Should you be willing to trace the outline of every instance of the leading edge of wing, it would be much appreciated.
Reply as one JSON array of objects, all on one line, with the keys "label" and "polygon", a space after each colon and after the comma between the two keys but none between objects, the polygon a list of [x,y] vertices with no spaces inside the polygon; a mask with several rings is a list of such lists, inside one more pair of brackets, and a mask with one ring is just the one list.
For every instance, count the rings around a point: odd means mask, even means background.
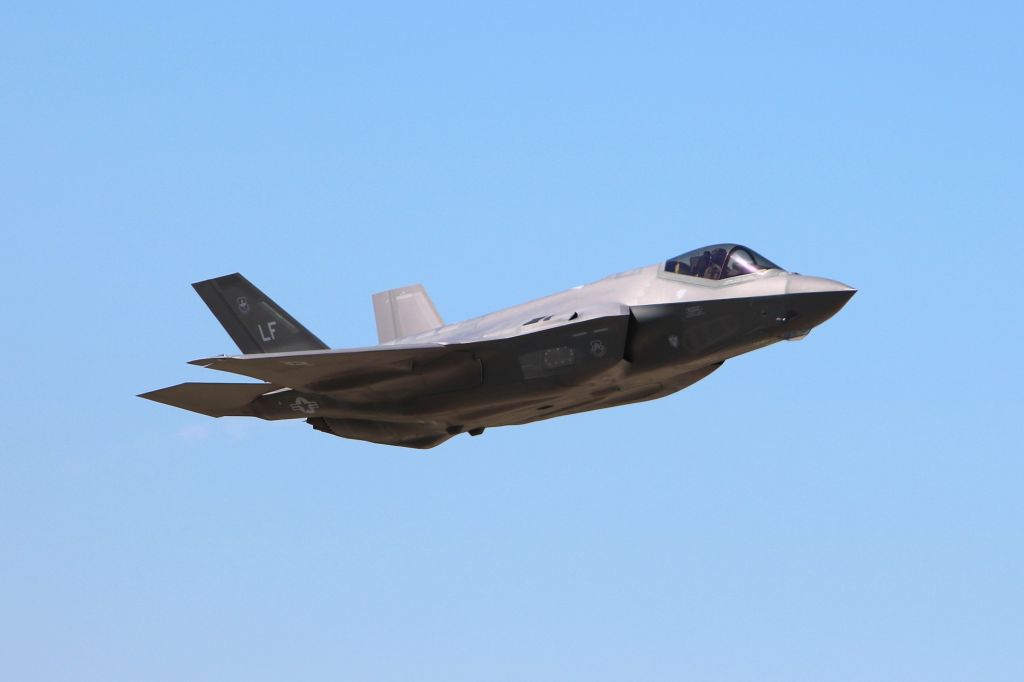
[{"label": "leading edge of wing", "polygon": [[442,344],[405,344],[334,350],[322,350],[209,357],[190,361],[190,364],[251,377],[293,388],[314,385],[324,388],[336,380],[363,377],[372,382],[375,378],[412,371],[414,362],[434,359],[452,350],[453,346]]}]

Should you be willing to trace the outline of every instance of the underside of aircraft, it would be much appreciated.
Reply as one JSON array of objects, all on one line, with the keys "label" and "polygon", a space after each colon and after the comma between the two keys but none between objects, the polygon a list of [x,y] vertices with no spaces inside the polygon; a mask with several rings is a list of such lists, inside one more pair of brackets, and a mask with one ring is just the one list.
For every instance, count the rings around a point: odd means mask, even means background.
[{"label": "underside of aircraft", "polygon": [[331,349],[239,273],[203,281],[192,285],[243,353],[239,355],[203,358],[190,363],[253,378],[264,383],[185,383],[139,396],[214,417],[247,416],[270,420],[304,418],[316,430],[342,437],[414,448],[431,448],[460,433],[481,434],[485,428],[518,424],[663,397],[687,387],[713,373],[725,360],[781,340],[801,338],[841,309],[856,291],[836,281],[788,273],[749,248],[734,244],[720,244],[691,251],[659,264],[614,275],[597,282],[463,322],[445,326],[422,285],[413,285],[373,295],[379,345],[367,348]]}]

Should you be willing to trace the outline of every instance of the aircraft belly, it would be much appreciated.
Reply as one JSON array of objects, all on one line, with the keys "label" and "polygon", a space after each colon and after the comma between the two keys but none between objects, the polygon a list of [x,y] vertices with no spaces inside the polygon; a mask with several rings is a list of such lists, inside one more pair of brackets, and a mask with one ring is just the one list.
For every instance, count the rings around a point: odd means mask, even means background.
[{"label": "aircraft belly", "polygon": [[477,384],[441,392],[413,391],[393,405],[394,413],[409,418],[442,418],[455,425],[466,424],[475,425],[490,416],[518,409],[531,409],[576,389],[585,392],[609,385],[619,374],[617,368],[622,365],[628,327],[628,316],[622,315],[571,324],[505,339],[463,345],[467,349],[472,348],[482,370],[481,381]]},{"label": "aircraft belly", "polygon": [[[493,425],[519,424],[565,415],[659,398],[692,385],[720,367],[724,360],[780,340],[777,332],[787,316],[784,296],[762,297],[634,306],[631,310],[634,321],[620,333],[623,340],[622,361],[603,367],[601,371],[586,377],[574,376],[575,381],[558,380],[545,383],[548,393],[535,395],[534,400],[505,406],[493,405],[492,409],[480,408],[470,416]],[[563,354],[548,356],[534,352],[519,355],[526,386],[531,378],[540,379],[542,363],[557,364]]]},{"label": "aircraft belly", "polygon": [[785,315],[781,296],[758,299],[727,300],[636,306],[631,316],[623,315],[567,324],[509,338],[450,346],[447,354],[407,365],[382,368],[377,376],[368,373],[362,382],[351,376],[298,390],[280,391],[260,398],[253,403],[254,414],[266,419],[307,418],[318,429],[345,437],[415,447],[432,447],[462,430],[522,423],[658,398],[689,386],[714,371],[724,359],[778,339],[771,334]]},{"label": "aircraft belly", "polygon": [[670,368],[641,377],[625,375],[619,377],[620,381],[603,389],[594,391],[573,391],[564,393],[549,404],[526,406],[489,416],[487,426],[498,426],[524,424],[536,421],[661,398],[683,389],[701,380],[720,367],[722,362],[683,372]]}]

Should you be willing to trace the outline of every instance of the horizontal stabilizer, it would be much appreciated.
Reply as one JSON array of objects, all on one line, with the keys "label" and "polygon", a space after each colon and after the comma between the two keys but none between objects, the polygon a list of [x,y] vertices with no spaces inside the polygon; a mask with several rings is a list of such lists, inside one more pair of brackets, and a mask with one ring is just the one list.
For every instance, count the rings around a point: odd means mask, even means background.
[{"label": "horizontal stabilizer", "polygon": [[249,404],[262,395],[277,389],[277,385],[266,383],[257,384],[247,383],[202,383],[190,382],[141,394],[140,397],[187,410],[214,417],[231,416],[254,416]]},{"label": "horizontal stabilizer", "polygon": [[372,296],[379,342],[386,343],[436,329],[444,324],[432,302],[421,283],[377,293]]}]

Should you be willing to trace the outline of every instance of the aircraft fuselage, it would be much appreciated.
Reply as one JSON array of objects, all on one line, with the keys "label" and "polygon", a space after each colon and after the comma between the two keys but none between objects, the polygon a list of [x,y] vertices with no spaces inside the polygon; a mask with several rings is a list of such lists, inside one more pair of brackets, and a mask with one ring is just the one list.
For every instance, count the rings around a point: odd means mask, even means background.
[{"label": "aircraft fuselage", "polygon": [[[234,412],[271,420],[305,418],[318,430],[345,437],[415,447],[431,447],[461,432],[477,435],[489,427],[517,424],[662,397],[701,380],[730,358],[782,340],[800,338],[836,313],[856,291],[838,282],[786,272],[774,266],[725,276],[722,269],[733,263],[723,255],[710,267],[706,250],[698,277],[697,256],[634,270],[480,317],[388,339],[378,347],[352,351],[308,350],[253,354],[196,363],[271,381],[275,385]],[[421,287],[399,290],[378,309],[378,326],[382,336],[439,319]],[[289,318],[244,321],[263,333],[276,320],[280,329],[302,326]],[[184,399],[153,397],[157,392],[144,396],[191,409]],[[363,366],[353,360],[358,352],[374,361]],[[271,301],[267,309],[285,316]],[[265,334],[254,342],[268,344]]]}]

